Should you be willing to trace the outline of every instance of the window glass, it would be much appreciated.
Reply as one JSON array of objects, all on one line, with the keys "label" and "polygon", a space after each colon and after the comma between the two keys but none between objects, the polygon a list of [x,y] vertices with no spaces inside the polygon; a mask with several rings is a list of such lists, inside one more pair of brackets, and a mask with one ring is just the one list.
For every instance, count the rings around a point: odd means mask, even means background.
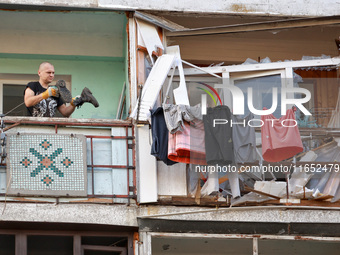
[{"label": "window glass", "polygon": [[7,84],[3,84],[3,114],[5,114],[11,116],[27,116],[27,110],[24,104],[23,105],[24,99],[24,92],[26,85]]},{"label": "window glass", "polygon": [[15,236],[13,235],[0,235],[0,254],[3,255],[10,255],[15,254]]}]

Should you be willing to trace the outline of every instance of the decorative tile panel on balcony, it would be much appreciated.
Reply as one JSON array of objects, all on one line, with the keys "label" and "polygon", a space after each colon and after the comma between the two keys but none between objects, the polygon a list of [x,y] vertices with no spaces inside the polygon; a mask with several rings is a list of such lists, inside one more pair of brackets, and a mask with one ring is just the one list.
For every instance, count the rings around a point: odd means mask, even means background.
[{"label": "decorative tile panel on balcony", "polygon": [[9,134],[7,142],[7,183],[8,185],[7,194],[19,195],[57,196],[87,196],[87,184],[86,147],[86,139],[84,135],[33,134]]}]

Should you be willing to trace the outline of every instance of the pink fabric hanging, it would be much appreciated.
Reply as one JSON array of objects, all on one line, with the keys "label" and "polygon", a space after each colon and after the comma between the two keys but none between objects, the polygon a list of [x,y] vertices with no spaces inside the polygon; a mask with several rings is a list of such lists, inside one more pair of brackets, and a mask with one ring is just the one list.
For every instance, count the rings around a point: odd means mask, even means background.
[{"label": "pink fabric hanging", "polygon": [[196,119],[189,124],[188,122],[184,121],[184,129],[173,134],[169,132],[168,149],[168,158],[173,161],[178,162],[193,164],[206,165],[206,161],[204,133],[204,126],[203,121]]},{"label": "pink fabric hanging", "polygon": [[290,158],[299,153],[303,151],[303,146],[297,124],[295,127],[294,125],[296,124],[294,111],[291,109],[289,109],[284,116],[278,119],[271,114],[269,115],[262,115],[261,119],[264,123],[261,129],[262,147],[262,151],[263,159],[268,162],[278,162]]}]

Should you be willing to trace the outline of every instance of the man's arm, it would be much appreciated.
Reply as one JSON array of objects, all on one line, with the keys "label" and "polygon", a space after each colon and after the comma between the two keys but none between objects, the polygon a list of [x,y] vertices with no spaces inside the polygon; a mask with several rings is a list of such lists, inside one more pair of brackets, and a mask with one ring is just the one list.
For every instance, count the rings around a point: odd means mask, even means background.
[{"label": "man's arm", "polygon": [[65,117],[69,117],[74,111],[76,107],[70,104],[71,105],[67,106],[64,104],[63,104],[59,106],[58,109],[61,114]]},{"label": "man's arm", "polygon": [[25,91],[24,101],[26,106],[27,107],[31,107],[37,104],[44,99],[46,99],[50,97],[51,96],[59,97],[59,93],[58,89],[52,88],[48,88],[47,90],[40,94],[36,95],[35,94],[33,90],[31,88],[27,87]]},{"label": "man's arm", "polygon": [[31,107],[37,104],[44,99],[42,94],[36,95],[34,95],[34,91],[28,87],[25,91],[24,100],[26,107]]}]

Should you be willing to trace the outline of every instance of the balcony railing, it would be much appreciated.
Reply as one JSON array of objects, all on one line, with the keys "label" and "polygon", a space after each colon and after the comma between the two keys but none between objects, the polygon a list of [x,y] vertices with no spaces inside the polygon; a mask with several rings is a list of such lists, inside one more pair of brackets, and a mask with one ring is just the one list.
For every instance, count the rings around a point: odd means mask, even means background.
[{"label": "balcony railing", "polygon": [[[91,119],[42,118],[22,117],[5,117],[4,120],[5,125],[4,132],[8,134],[18,133],[23,134],[42,134],[42,133],[51,135],[56,134],[78,134],[86,136],[87,186],[87,198],[71,197],[66,198],[60,197],[55,198],[59,201],[67,200],[72,201],[84,201],[105,202],[112,201],[112,203],[131,203],[130,199],[136,199],[135,139],[134,130],[131,121]],[[1,162],[0,175],[0,196],[6,196],[8,185],[4,180],[6,177],[6,159]],[[35,197],[39,200],[34,194],[28,197]]]}]

